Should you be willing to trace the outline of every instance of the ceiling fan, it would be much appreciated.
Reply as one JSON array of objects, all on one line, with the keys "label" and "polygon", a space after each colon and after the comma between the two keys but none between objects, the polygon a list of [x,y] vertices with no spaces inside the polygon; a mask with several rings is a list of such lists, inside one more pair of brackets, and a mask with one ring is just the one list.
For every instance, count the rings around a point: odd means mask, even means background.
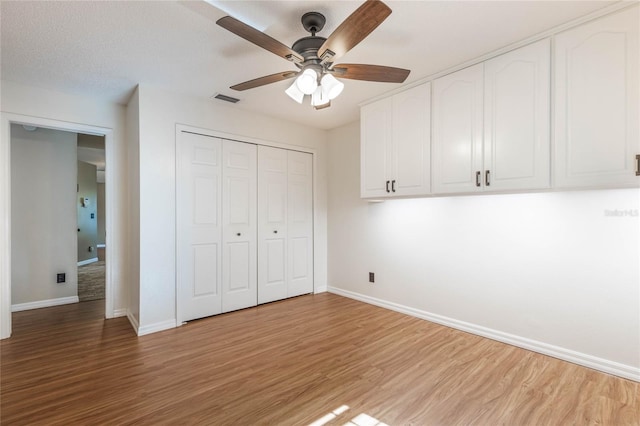
[{"label": "ceiling fan", "polygon": [[300,104],[306,95],[311,95],[311,105],[318,109],[330,107],[330,101],[339,95],[345,85],[334,77],[377,82],[403,83],[408,77],[410,70],[385,66],[361,64],[334,64],[334,61],[345,54],[365,38],[391,14],[391,9],[380,0],[368,0],[356,10],[327,38],[315,35],[324,27],[326,19],[320,12],[309,12],[304,14],[301,19],[304,29],[312,35],[295,41],[291,48],[260,31],[230,16],[226,16],[218,20],[217,24],[239,36],[293,63],[300,70],[279,72],[234,85],[231,89],[239,91],[250,89],[296,77],[295,81],[285,92]]}]

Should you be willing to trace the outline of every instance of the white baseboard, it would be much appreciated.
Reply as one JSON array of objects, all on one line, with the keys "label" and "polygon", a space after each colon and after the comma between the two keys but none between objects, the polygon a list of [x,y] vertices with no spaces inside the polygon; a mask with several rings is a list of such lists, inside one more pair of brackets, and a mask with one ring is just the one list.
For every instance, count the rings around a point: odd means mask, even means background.
[{"label": "white baseboard", "polygon": [[161,322],[139,327],[137,328],[137,332],[138,336],[141,336],[153,333],[162,331],[173,328],[176,328],[176,321],[174,318],[173,320],[169,320]]},{"label": "white baseboard", "polygon": [[546,355],[631,380],[640,382],[640,368],[623,364],[564,348],[538,341],[473,324],[398,304],[358,293],[329,286],[328,291],[343,296],[426,320],[460,330]]},{"label": "white baseboard", "polygon": [[127,316],[127,309],[121,308],[123,309],[116,309],[113,311],[113,315],[112,318]]},{"label": "white baseboard", "polygon": [[327,286],[319,286],[321,287],[316,287],[314,291],[314,294],[323,293],[323,292],[327,292],[328,290]]},{"label": "white baseboard", "polygon": [[128,308],[126,311],[126,315],[136,334],[137,336],[138,332],[139,326],[138,322],[131,311]]},{"label": "white baseboard", "polygon": [[99,261],[98,257],[94,257],[96,258],[92,258],[77,262],[77,266],[83,266],[89,264],[94,263]]},{"label": "white baseboard", "polygon": [[17,304],[11,305],[11,311],[14,312],[43,308],[61,305],[67,304],[78,303],[79,301],[78,296],[72,296],[70,297],[64,297],[60,298],[43,300],[31,302]]}]

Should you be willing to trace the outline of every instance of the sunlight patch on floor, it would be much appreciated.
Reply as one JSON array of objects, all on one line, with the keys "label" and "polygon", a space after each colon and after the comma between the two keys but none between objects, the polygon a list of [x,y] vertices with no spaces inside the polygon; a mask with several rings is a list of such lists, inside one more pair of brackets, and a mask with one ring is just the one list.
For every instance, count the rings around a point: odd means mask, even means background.
[{"label": "sunlight patch on floor", "polygon": [[[343,425],[345,426],[389,426],[375,418],[364,413],[362,413],[352,419],[348,422]],[[309,426],[322,426],[330,422],[348,410],[350,408],[346,405],[343,405],[329,413],[317,420],[309,424]]]}]

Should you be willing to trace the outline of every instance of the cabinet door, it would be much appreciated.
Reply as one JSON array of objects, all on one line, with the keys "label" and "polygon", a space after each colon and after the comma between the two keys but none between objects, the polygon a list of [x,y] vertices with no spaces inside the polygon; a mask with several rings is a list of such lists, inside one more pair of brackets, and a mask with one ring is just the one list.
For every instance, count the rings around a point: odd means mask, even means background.
[{"label": "cabinet door", "polygon": [[223,292],[222,303],[223,312],[227,312],[257,305],[257,249],[256,245],[257,233],[257,149],[256,145],[224,140],[222,160],[223,168],[223,185],[222,189],[223,197],[222,221],[223,225],[222,237],[223,251],[222,288]]},{"label": "cabinet door", "polygon": [[287,275],[288,279],[288,289],[287,296],[290,297],[313,292],[313,175],[312,154],[293,151],[287,151],[288,161],[288,203],[287,224],[288,228],[287,235],[288,257],[287,261],[288,269]]},{"label": "cabinet door", "polygon": [[484,161],[483,182],[486,190],[502,190],[548,188],[550,182],[550,41],[546,39],[497,57],[485,62],[484,71],[485,80],[484,111]]},{"label": "cabinet door", "polygon": [[393,147],[392,166],[388,178],[392,179],[392,195],[401,195],[405,196],[430,194],[430,83],[426,83],[392,96],[392,141]]},{"label": "cabinet door", "polygon": [[265,303],[286,298],[288,293],[287,276],[287,229],[288,201],[287,150],[263,146],[258,146],[258,303]]},{"label": "cabinet door", "polygon": [[390,195],[390,189],[388,184],[390,172],[391,141],[391,98],[387,98],[361,107],[361,197],[384,197]]},{"label": "cabinet door", "polygon": [[476,182],[476,174],[483,171],[482,158],[483,84],[483,64],[478,64],[434,80],[433,85],[433,133],[432,148],[433,192],[440,193],[473,192],[483,189]]},{"label": "cabinet door", "polygon": [[221,270],[221,197],[222,175],[221,159],[222,141],[216,138],[184,132],[179,134],[178,147],[177,194],[177,290],[178,320],[181,322],[222,313]]},{"label": "cabinet door", "polygon": [[599,187],[638,186],[640,178],[635,176],[635,155],[640,154],[639,113],[638,107],[639,101],[638,35],[639,10],[636,6],[559,34],[555,39],[555,176],[555,186],[560,187]]}]

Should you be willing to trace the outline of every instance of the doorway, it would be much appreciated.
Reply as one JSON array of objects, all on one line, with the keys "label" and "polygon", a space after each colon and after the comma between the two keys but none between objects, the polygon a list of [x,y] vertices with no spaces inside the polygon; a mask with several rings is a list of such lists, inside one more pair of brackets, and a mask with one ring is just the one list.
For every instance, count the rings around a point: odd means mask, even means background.
[{"label": "doorway", "polygon": [[[0,146],[0,161],[3,171],[0,181],[0,221],[4,228],[6,237],[2,239],[0,246],[0,314],[0,338],[10,337],[12,328],[12,290],[11,286],[12,276],[12,264],[16,256],[13,252],[11,243],[12,239],[11,232],[13,215],[19,215],[12,206],[13,192],[21,193],[27,199],[31,198],[31,202],[26,210],[33,213],[34,217],[47,218],[47,212],[39,208],[38,204],[43,198],[32,196],[36,194],[13,189],[12,181],[11,146],[12,125],[35,127],[40,129],[89,134],[102,137],[104,141],[105,155],[106,160],[115,158],[112,129],[101,127],[8,113],[2,113],[2,135]],[[104,227],[105,257],[109,257],[109,241],[112,241],[112,207],[110,202],[115,194],[113,185],[110,185],[114,178],[106,169],[104,175],[106,189],[105,194],[105,223]],[[111,277],[111,268],[108,262],[105,269],[104,301],[98,301],[105,306],[103,316],[107,318],[115,317],[113,284]],[[77,247],[77,230],[76,215],[73,214],[73,236],[68,236]],[[57,281],[66,279],[66,272],[56,272],[54,277],[52,286],[60,285]],[[73,266],[67,269],[71,271],[71,276],[76,273],[77,263],[76,252],[73,257]],[[43,258],[30,259],[30,267],[38,268]],[[72,185],[74,205],[77,197],[77,182]],[[43,235],[32,234],[29,238],[38,240]],[[49,197],[58,200],[58,193],[52,193]],[[25,262],[24,258],[17,260]],[[76,172],[75,165],[72,173]],[[51,276],[46,277],[51,281]],[[45,302],[46,307],[50,302]],[[42,299],[48,301],[52,299]]]},{"label": "doorway", "polygon": [[105,262],[98,259],[97,251],[99,239],[98,218],[104,219],[104,206],[98,205],[98,169],[104,174],[105,164],[104,137],[27,125],[11,124],[11,204],[12,208],[11,235],[12,272],[11,277],[11,310],[14,312],[105,298]]}]

